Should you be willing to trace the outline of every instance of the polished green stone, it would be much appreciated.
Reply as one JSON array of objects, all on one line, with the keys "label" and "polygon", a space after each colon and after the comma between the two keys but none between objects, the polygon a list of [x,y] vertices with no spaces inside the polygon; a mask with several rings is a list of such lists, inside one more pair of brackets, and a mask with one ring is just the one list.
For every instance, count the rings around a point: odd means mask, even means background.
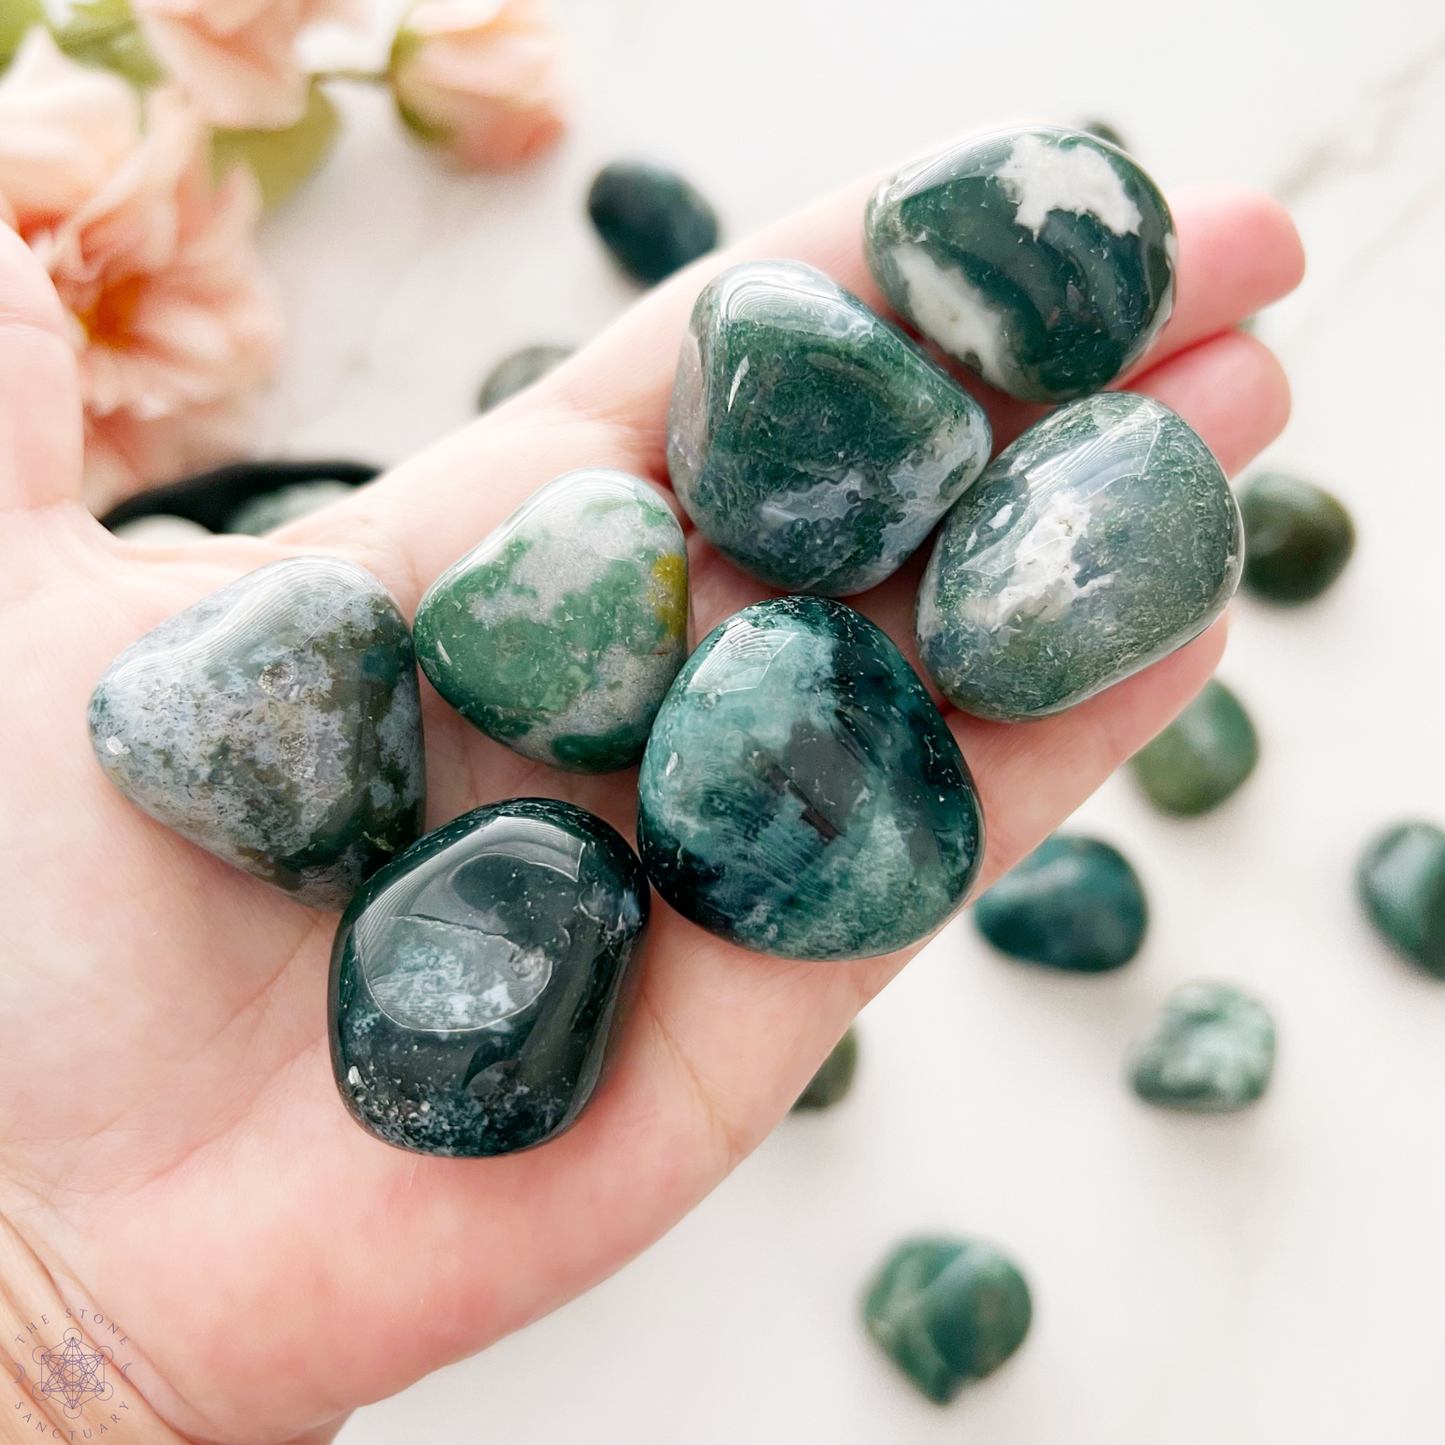
[{"label": "polished green stone", "polygon": [[1368,917],[1384,938],[1420,969],[1436,978],[1445,978],[1445,832],[1430,823],[1414,822],[1395,826],[1374,839],[1360,862],[1357,879],[1360,896]]},{"label": "polished green stone", "polygon": [[544,344],[539,344],[520,349],[504,357],[485,378],[478,396],[477,412],[486,412],[537,381],[573,354],[573,348]]},{"label": "polished green stone", "polygon": [[928,1399],[940,1405],[950,1402],[967,1383],[990,1375],[1018,1350],[1031,1326],[1032,1306],[1028,1285],[1017,1267],[996,1248],[981,1242],[950,1238],[923,1238],[905,1242],[892,1253],[867,1291],[863,1310],[865,1326],[876,1344]]},{"label": "polished green stone", "polygon": [[316,907],[341,909],[364,879],[414,841],[421,831],[425,775],[420,707],[411,638],[396,605],[376,578],[351,562],[309,555],[275,562],[244,576],[158,626],[122,652],[102,676],[90,700],[89,723],[95,754],[113,783],[143,810],[202,847]]},{"label": "polished green stone", "polygon": [[975,137],[934,158],[911,165],[880,185],[869,202],[864,226],[869,267],[894,310],[947,352],[977,370],[989,384],[1015,397],[1038,402],[1064,401],[1103,388],[1143,354],[1173,310],[1176,245],[1171,213],[1155,184],[1123,151],[1090,133],[1049,126],[1032,126]]},{"label": "polished green stone", "polygon": [[1349,514],[1336,498],[1308,482],[1267,472],[1253,477],[1239,497],[1246,539],[1243,584],[1251,591],[1274,602],[1296,604],[1310,601],[1325,591],[1340,576],[1354,549],[1354,529]]},{"label": "polished green stone", "polygon": [[902,565],[987,463],[992,434],[982,409],[917,347],[818,270],[794,261],[760,261],[735,267],[713,280],[698,297],[681,351],[669,422],[669,469],[677,496],[698,527],[728,559],[769,584],[789,591],[847,595],[875,586]]},{"label": "polished green stone", "polygon": [[1248,714],[1232,692],[1216,680],[1211,680],[1177,718],[1131,759],[1134,776],[1152,803],[1164,812],[1188,817],[1209,811],[1233,794],[1251,774],[1259,757],[1258,737]]},{"label": "polished green stone", "polygon": [[589,217],[614,260],[631,278],[647,286],[658,282],[717,246],[719,232],[718,218],[710,204],[684,177],[669,169],[640,162],[617,162],[604,167],[594,179],[587,201]]},{"label": "polished green stone", "polygon": [[511,1153],[549,1140],[574,1123],[594,1090],[628,990],[625,982],[649,913],[648,888],[636,855],[609,824],[571,804],[545,799],[516,799],[475,809],[427,835],[374,877],[356,896],[341,921],[332,951],[329,1036],[335,1077],[346,1107],[365,1129],[390,1144],[428,1154],[474,1157]]},{"label": "polished green stone", "polygon": [[1012,720],[1042,716],[1066,709],[1167,655],[1198,635],[1221,613],[1238,584],[1243,540],[1238,510],[1222,471],[1203,441],[1180,417],[1156,401],[1131,393],[1116,391],[1065,405],[1031,428],[993,462],[945,520],[917,596],[916,633],[921,660],[944,694],[961,709],[985,718]]},{"label": "polished green stone", "polygon": [[849,1028],[831,1052],[792,1107],[794,1112],[807,1112],[827,1109],[840,1102],[850,1091],[856,1070],[858,1053],[857,1035],[854,1029]]},{"label": "polished green stone", "polygon": [[748,949],[792,958],[839,959],[886,954],[926,937],[961,906],[983,855],[983,816],[966,764],[925,688],[893,643],[859,613],[827,598],[786,597],[755,604],[722,623],[693,653],[661,706],[639,775],[639,849],[651,880],[670,905],[701,926]]},{"label": "polished green stone", "polygon": [[226,531],[231,533],[259,536],[353,495],[355,489],[345,482],[334,480],[316,480],[292,484],[253,498],[238,508],[228,521]]},{"label": "polished green stone", "polygon": [[607,772],[631,766],[640,758],[655,712],[684,659],[688,603],[686,549],[680,526],[657,492],[634,476],[592,468],[565,474],[548,484],[493,533],[438,578],[419,604],[414,626],[419,664],[441,696],[485,733],[524,756],[576,772]]},{"label": "polished green stone", "polygon": [[1098,839],[1060,834],[1051,837],[982,895],[974,907],[974,921],[981,934],[996,948],[1010,956],[1071,972],[1096,973],[1118,968],[1135,956],[1144,939],[1148,914],[1143,888],[1133,868],[1117,850]]},{"label": "polished green stone", "polygon": [[1197,982],[1182,986],[1169,997],[1153,1027],[1135,1047],[1130,1064],[1133,1089],[1143,1099],[1158,1106],[1187,1112],[1216,1113],[1239,1111],[1258,1100],[1268,1088],[1275,1058],[1275,1031],[1271,1017],[1263,1005],[1237,989],[1217,983]]}]

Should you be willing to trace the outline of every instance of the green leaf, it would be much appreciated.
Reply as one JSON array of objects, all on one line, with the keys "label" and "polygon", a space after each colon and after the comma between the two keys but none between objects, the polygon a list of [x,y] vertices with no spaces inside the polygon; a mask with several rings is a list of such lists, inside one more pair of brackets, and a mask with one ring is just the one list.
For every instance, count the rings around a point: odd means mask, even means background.
[{"label": "green leaf", "polygon": [[266,209],[277,207],[317,170],[330,152],[340,125],[336,110],[322,87],[313,79],[310,87],[306,112],[297,124],[281,130],[217,130],[212,134],[212,175],[219,181],[235,164],[246,163],[259,180]]},{"label": "green leaf", "polygon": [[111,70],[141,88],[157,85],[164,78],[164,72],[151,54],[126,0],[86,0],[74,6],[66,23],[54,31],[59,49],[79,63]]},{"label": "green leaf", "polygon": [[35,26],[45,24],[45,15],[39,0],[0,0],[0,70],[8,66],[28,31]]}]

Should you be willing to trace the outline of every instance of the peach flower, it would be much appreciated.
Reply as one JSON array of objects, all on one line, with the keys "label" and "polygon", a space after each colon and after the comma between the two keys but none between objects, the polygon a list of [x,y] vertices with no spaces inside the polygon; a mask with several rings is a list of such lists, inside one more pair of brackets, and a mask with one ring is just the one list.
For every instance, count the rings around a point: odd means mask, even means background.
[{"label": "peach flower", "polygon": [[424,138],[441,144],[460,164],[477,169],[511,166],[547,148],[559,138],[564,126],[558,33],[542,0],[420,0],[405,18],[393,48],[391,71],[393,88],[402,117]]},{"label": "peach flower", "polygon": [[150,47],[172,80],[191,96],[207,121],[217,126],[241,129],[280,129],[297,123],[305,112],[308,80],[295,54],[296,40],[305,27],[330,20],[361,27],[366,19],[364,0],[132,0],[133,10]]},{"label": "peach flower", "polygon": [[45,30],[34,30],[0,85],[0,210],[46,266],[72,321],[85,408],[87,501],[99,511],[135,490],[243,452],[250,404],[273,364],[281,333],[280,311],[250,243],[260,201],[253,176],[238,167],[218,190],[209,181],[207,128],[193,106],[172,87],[152,92],[144,118],[129,86],[104,72],[81,67],[62,56]]}]

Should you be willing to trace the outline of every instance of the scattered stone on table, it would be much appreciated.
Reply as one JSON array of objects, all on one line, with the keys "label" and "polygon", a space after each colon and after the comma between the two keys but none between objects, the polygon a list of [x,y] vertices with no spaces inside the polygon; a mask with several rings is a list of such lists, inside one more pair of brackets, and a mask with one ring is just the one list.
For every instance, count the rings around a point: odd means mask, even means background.
[{"label": "scattered stone on table", "polygon": [[150,546],[170,546],[185,545],[214,535],[209,529],[199,523],[183,517],[165,514],[153,514],[132,519],[115,527],[113,535],[129,543]]},{"label": "scattered stone on table", "polygon": [[923,1238],[905,1242],[893,1252],[868,1290],[864,1305],[864,1324],[876,1344],[929,1400],[947,1405],[968,1382],[990,1375],[1018,1350],[1031,1326],[1032,1306],[1028,1285],[1018,1268],[1002,1253],[988,1244],[955,1238]]},{"label": "scattered stone on table", "polygon": [[868,265],[894,310],[950,354],[975,369],[991,385],[1021,400],[1062,402],[1105,387],[1143,354],[1172,312],[1177,244],[1168,206],[1150,178],[1122,151],[1082,131],[1044,126],[1003,131],[971,139],[940,155],[907,167],[877,187],[868,205],[864,226]]},{"label": "scattered stone on table", "polygon": [[429,1154],[474,1157],[508,1153],[543,1143],[573,1124],[594,1091],[608,1045],[625,1011],[626,977],[649,911],[647,883],[635,854],[610,825],[568,802],[515,799],[475,809],[423,838],[361,889],[340,923],[332,957],[330,1023],[333,1067],[343,1100],[363,1128],[392,1145]]},{"label": "scattered stone on table", "polygon": [[792,1107],[792,1112],[808,1112],[826,1109],[842,1101],[850,1091],[857,1066],[858,1048],[856,1032],[851,1026],[841,1038]]},{"label": "scattered stone on table", "polygon": [[1139,878],[1127,860],[1109,844],[1093,838],[1056,833],[984,893],[974,907],[974,923],[990,944],[1010,956],[1070,972],[1097,973],[1116,969],[1136,956],[1147,928],[1147,904]]},{"label": "scattered stone on table", "polygon": [[1157,402],[1134,393],[1114,392],[1085,398],[1051,413],[1000,454],[946,517],[917,596],[916,633],[921,660],[945,695],[963,710],[984,718],[1015,720],[1063,711],[1165,656],[1197,636],[1223,611],[1238,582],[1243,544],[1239,512],[1222,470],[1202,440],[1180,417]]},{"label": "scattered stone on table", "polygon": [[1297,604],[1313,600],[1333,584],[1349,560],[1354,548],[1354,528],[1349,514],[1336,498],[1310,483],[1277,473],[1263,473],[1250,478],[1239,499],[1246,539],[1243,584],[1251,591],[1276,603]]},{"label": "scattered stone on table", "polygon": [[1213,678],[1177,718],[1130,760],[1136,779],[1151,802],[1162,811],[1181,816],[1194,816],[1211,810],[1232,795],[1250,777],[1260,755],[1256,731],[1246,711],[1233,692]]},{"label": "scattered stone on table", "polygon": [[622,769],[638,762],[659,704],[685,658],[688,607],[686,547],[680,525],[660,495],[645,482],[616,470],[586,469],[557,477],[434,582],[421,601],[414,623],[418,661],[438,692],[480,730],[524,756],[572,771],[598,773]]},{"label": "scattered stone on table", "polygon": [[827,599],[788,596],[749,606],[716,628],[692,654],[664,701],[647,746],[639,779],[639,849],[651,880],[671,906],[703,928],[752,950],[794,959],[843,959],[886,954],[925,937],[961,907],[983,855],[983,818],[977,794],[955,741],[915,673],[885,633],[847,606]]},{"label": "scattered stone on table", "polygon": [[685,178],[670,169],[639,162],[615,162],[603,168],[593,180],[587,203],[590,219],[617,264],[633,279],[647,286],[660,281],[714,248],[719,238],[718,218],[709,203]]},{"label": "scattered stone on table", "polygon": [[938,520],[976,478],[988,461],[992,433],[982,408],[916,346],[818,270],[798,262],[774,259],[735,266],[710,283],[697,300],[681,351],[669,422],[668,461],[676,494],[701,531],[734,563],[779,589],[841,596],[866,590],[888,577],[922,544]]},{"label": "scattered stone on table", "polygon": [[1120,132],[1107,122],[1095,119],[1082,122],[1079,128],[1083,131],[1125,152],[1129,149]]},{"label": "scattered stone on table", "polygon": [[1145,1101],[1165,1108],[1198,1113],[1235,1112],[1259,1100],[1269,1085],[1275,1058],[1275,1029],[1265,1006],[1237,989],[1219,983],[1193,982],[1180,987],[1167,999],[1159,1017],[1147,1035],[1135,1046],[1130,1066],[1133,1089]]},{"label": "scattered stone on table", "polygon": [[153,629],[121,653],[101,678],[90,700],[89,723],[95,754],[114,785],[143,810],[200,846],[316,907],[340,910],[364,879],[414,841],[422,829],[425,776],[421,717],[411,638],[395,603],[377,579],[355,564],[331,557],[307,556],[276,561],[236,580]]},{"label": "scattered stone on table", "polygon": [[486,377],[480,389],[477,404],[477,412],[486,412],[537,381],[573,354],[573,348],[546,344],[540,344],[522,348],[504,357]]},{"label": "scattered stone on table", "polygon": [[229,533],[260,536],[352,495],[355,489],[347,483],[333,480],[317,480],[292,484],[253,498],[241,506],[229,519],[226,529]]},{"label": "scattered stone on table", "polygon": [[1373,840],[1359,864],[1358,886],[1361,899],[1371,923],[1392,946],[1424,972],[1436,978],[1445,978],[1445,831],[1427,822],[1409,822],[1390,828]]}]

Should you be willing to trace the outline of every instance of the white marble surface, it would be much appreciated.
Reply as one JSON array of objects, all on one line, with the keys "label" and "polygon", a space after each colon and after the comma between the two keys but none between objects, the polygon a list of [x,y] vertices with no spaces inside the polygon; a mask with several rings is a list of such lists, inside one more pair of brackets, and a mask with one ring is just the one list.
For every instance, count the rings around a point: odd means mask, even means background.
[{"label": "white marble surface", "polygon": [[[348,136],[327,173],[270,225],[265,246],[288,294],[294,338],[268,436],[276,448],[395,460],[466,419],[477,382],[496,358],[528,341],[584,341],[629,300],[588,232],[581,204],[590,173],[617,154],[653,153],[680,165],[718,204],[738,235],[856,173],[971,125],[1020,113],[1109,119],[1164,186],[1219,177],[1285,189],[1312,253],[1306,287],[1259,324],[1284,357],[1296,391],[1295,419],[1269,458],[1336,489],[1357,516],[1360,549],[1340,585],[1313,608],[1282,614],[1242,600],[1222,674],[1249,704],[1263,733],[1264,759],[1247,789],[1209,818],[1175,823],[1150,813],[1123,776],[1110,782],[1076,820],[1127,850],[1147,882],[1155,918],[1143,955],[1120,975],[1096,979],[1047,977],[992,957],[962,919],[863,1015],[861,1072],[852,1098],[830,1115],[789,1121],[672,1235],[590,1295],[484,1353],[355,1416],[343,1445],[417,1440],[544,1445],[900,1445],[945,1439],[971,1445],[1438,1445],[1445,1436],[1445,1163],[1445,991],[1399,966],[1367,932],[1352,901],[1352,864],[1372,830],[1404,814],[1445,819],[1439,539],[1445,532],[1443,240],[1445,218],[1445,22],[1436,0],[1162,6],[1155,0],[984,6],[917,0],[879,6],[824,0],[571,0],[563,5],[581,99],[574,135],[558,155],[518,178],[458,178],[415,152],[370,94],[347,93]],[[912,1395],[864,1341],[854,1319],[860,1281],[899,1234],[934,1227],[992,1236],[1016,1254],[1034,1281],[1037,1324],[1020,1356],[945,1412]],[[1173,984],[1201,974],[1239,980],[1273,1003],[1282,1041],[1276,1085],[1260,1110],[1232,1120],[1180,1120],[1139,1107],[1119,1082],[1121,1051]]]}]

